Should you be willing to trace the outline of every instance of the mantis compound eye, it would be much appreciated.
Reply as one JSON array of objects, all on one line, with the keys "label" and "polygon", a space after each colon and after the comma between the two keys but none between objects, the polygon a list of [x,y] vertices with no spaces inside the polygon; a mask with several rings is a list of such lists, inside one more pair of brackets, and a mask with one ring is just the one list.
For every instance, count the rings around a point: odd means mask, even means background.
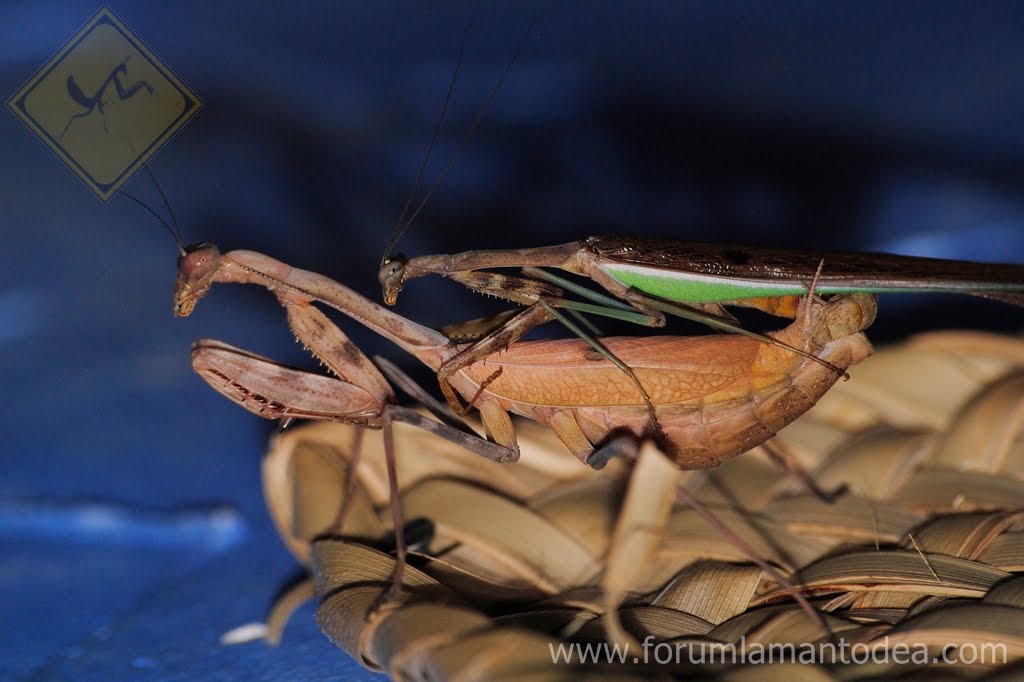
[{"label": "mantis compound eye", "polygon": [[200,243],[187,246],[178,259],[178,276],[175,284],[174,301],[174,316],[184,317],[190,314],[198,301],[209,289],[220,262],[221,253],[213,243]]}]

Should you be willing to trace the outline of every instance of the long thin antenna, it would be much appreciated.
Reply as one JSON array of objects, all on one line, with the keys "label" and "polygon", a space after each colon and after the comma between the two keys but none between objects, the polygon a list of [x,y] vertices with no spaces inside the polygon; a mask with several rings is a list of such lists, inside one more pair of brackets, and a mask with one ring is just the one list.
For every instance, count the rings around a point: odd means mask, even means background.
[{"label": "long thin antenna", "polygon": [[[160,196],[164,205],[168,211],[174,225],[173,229],[160,215],[147,204],[124,190],[118,192],[142,207],[155,217],[168,231],[176,243],[181,256],[186,255],[184,244],[179,225],[170,203],[155,176],[146,163],[142,165]],[[124,141],[133,154],[138,155],[135,146],[128,137],[122,136]]]},{"label": "long thin antenna", "polygon": [[147,163],[144,167],[151,181],[156,188],[162,200],[164,205],[168,211],[176,232],[176,240],[180,246],[183,242],[181,235],[180,226],[177,220],[170,203],[155,176],[153,172],[149,168]]},{"label": "long thin antenna", "polygon": [[427,191],[419,204],[405,223],[397,231],[389,243],[383,263],[389,251],[409,228],[426,205],[432,194],[439,186],[460,156],[478,128],[523,50],[527,40],[542,16],[538,15],[530,23],[519,42],[513,56],[507,64],[503,72],[492,88],[486,100],[441,172]]},{"label": "long thin antenna", "polygon": [[144,202],[127,192],[123,190],[118,193],[135,202],[156,218],[167,230],[175,241],[178,247],[180,255],[186,255],[184,245],[182,239],[158,213]]},{"label": "long thin antenna", "polygon": [[467,25],[461,40],[456,65],[450,80],[440,115],[434,127],[431,139],[419,168],[417,176],[398,218],[381,260],[381,266],[385,263],[393,247],[403,232],[402,227],[407,213],[419,191],[424,174],[443,125],[448,110],[451,102],[458,75],[464,60],[464,53],[470,29]]}]

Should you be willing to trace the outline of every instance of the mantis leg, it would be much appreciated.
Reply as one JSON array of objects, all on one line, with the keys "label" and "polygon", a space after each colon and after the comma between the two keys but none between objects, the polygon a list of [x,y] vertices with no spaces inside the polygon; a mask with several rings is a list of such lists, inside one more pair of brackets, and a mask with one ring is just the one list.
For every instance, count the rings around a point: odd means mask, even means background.
[{"label": "mantis leg", "polygon": [[513,344],[534,327],[554,318],[542,305],[534,304],[519,312],[510,319],[465,350],[441,365],[437,372],[438,381],[443,394],[456,413],[463,417],[473,405],[463,406],[449,378],[459,371],[480,360]]},{"label": "mantis leg", "polygon": [[679,480],[679,470],[652,441],[625,437],[608,442],[616,453],[633,461],[635,465],[608,553],[608,561],[602,585],[605,591],[606,619],[610,640],[620,642],[633,639],[623,630],[618,617],[618,608],[624,595],[623,586],[634,584],[633,575],[645,570],[659,545],[675,501],[686,504],[761,569],[769,577],[785,588],[810,618],[820,626],[827,637],[831,638],[832,634],[827,622],[793,583],[759,555],[750,545],[693,495]]},{"label": "mantis leg", "polygon": [[[289,304],[289,319],[301,342],[340,378],[333,378],[289,367],[218,341],[200,340],[193,347],[192,363],[196,372],[222,395],[257,415],[269,419],[300,418],[343,422],[371,428],[383,428],[386,407],[397,408],[393,392],[376,368],[325,315],[311,305]],[[412,410],[390,409],[389,419],[411,424],[447,439],[493,461],[506,462],[518,459],[518,452],[467,432],[462,428],[429,419]]]},{"label": "mantis leg", "polygon": [[[648,410],[652,432],[660,431],[654,406],[646,390],[631,368],[624,363],[594,338],[565,318],[547,299],[542,297],[538,301],[502,323],[495,329],[461,353],[440,366],[437,373],[439,384],[444,395],[457,414],[463,415],[474,406],[477,398],[487,386],[486,380],[467,406],[463,406],[450,382],[450,377],[462,369],[513,344],[532,328],[553,319],[557,319],[575,334],[589,343],[598,352],[615,364],[632,380]],[[499,418],[496,404],[485,403],[479,406],[482,417],[489,427]],[[503,442],[492,428],[491,433],[499,443]],[[508,428],[508,437],[514,438],[514,433]],[[498,378],[496,373],[491,379]]]},{"label": "mantis leg", "polygon": [[[432,367],[438,367],[459,351],[445,335],[395,315],[327,277],[292,267],[256,252],[234,251],[223,255],[211,244],[201,244],[182,254],[175,289],[175,315],[187,316],[215,282],[257,284],[273,292],[288,312],[289,322],[299,341],[329,368],[341,381],[274,365],[271,361],[229,347],[216,349],[217,342],[202,342],[196,349],[195,367],[220,393],[261,416],[278,419],[301,418],[342,421],[375,428],[381,427],[383,406],[395,402],[392,388],[373,364],[314,303],[320,303],[336,309],[384,336]],[[427,420],[421,425],[471,450],[496,461],[510,461],[519,457],[509,417],[494,404],[480,410],[486,426],[500,445],[496,445],[469,433],[463,424],[436,424]]]},{"label": "mantis leg", "polygon": [[[455,333],[474,338],[474,344],[457,356],[445,362],[438,370],[438,378],[443,394],[456,412],[463,415],[473,404],[475,399],[463,408],[448,378],[472,364],[511,345],[534,327],[555,319],[613,363],[627,375],[636,387],[649,412],[651,428],[655,431],[659,430],[655,409],[648,393],[633,370],[602,345],[591,333],[586,332],[562,315],[556,308],[565,308],[572,312],[590,312],[657,327],[658,320],[650,316],[633,314],[625,304],[588,292],[589,297],[602,305],[583,304],[561,298],[562,289],[550,286],[537,277],[526,278],[514,277],[491,272],[472,272],[453,274],[453,279],[473,290],[502,298],[528,306],[522,313],[504,313],[481,320],[474,320],[455,327]],[[552,276],[558,281],[576,289],[576,285]]]},{"label": "mantis leg", "polygon": [[410,409],[395,404],[393,392],[379,371],[336,325],[311,304],[282,301],[286,306],[291,327],[303,344],[337,375],[337,379],[286,367],[229,345],[213,341],[199,341],[193,349],[193,367],[211,386],[236,403],[265,418],[305,418],[340,421],[383,430],[386,462],[391,494],[391,510],[395,533],[396,565],[391,588],[383,595],[381,604],[393,597],[401,587],[407,557],[394,454],[392,426],[394,422],[408,423],[450,440],[490,459],[501,462],[517,460],[518,451],[483,439],[454,426],[429,419]]},{"label": "mantis leg", "polygon": [[789,473],[805,491],[825,504],[831,504],[848,491],[848,486],[844,483],[829,491],[822,489],[814,480],[794,459],[778,439],[772,439],[761,444],[761,447],[775,465]]}]

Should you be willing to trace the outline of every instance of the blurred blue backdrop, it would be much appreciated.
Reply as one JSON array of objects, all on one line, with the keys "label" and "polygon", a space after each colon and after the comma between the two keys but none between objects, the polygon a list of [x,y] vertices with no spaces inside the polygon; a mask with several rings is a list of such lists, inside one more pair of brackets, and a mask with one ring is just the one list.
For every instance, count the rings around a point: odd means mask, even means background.
[{"label": "blurred blue backdrop", "polygon": [[[432,132],[466,27],[470,30],[461,75],[429,176],[436,174],[464,134],[535,14],[544,12],[481,127],[399,249],[409,254],[551,244],[605,232],[814,248],[886,251],[1024,263],[1024,11],[1018,3],[894,5],[880,2],[706,2],[335,3],[119,3],[109,5],[202,98],[206,108],[151,161],[189,240],[264,251],[290,263],[334,276],[376,300],[378,260]],[[276,651],[257,643],[221,648],[221,632],[262,617],[276,590],[298,570],[270,529],[259,490],[259,462],[270,425],[225,402],[189,371],[189,347],[200,336],[220,338],[295,365],[316,366],[292,340],[281,310],[265,291],[219,288],[187,321],[171,318],[176,251],[164,230],[124,198],[101,204],[9,111],[0,118],[3,253],[0,290],[3,471],[0,475],[0,601],[4,610],[0,670],[4,678],[348,678],[360,670],[317,632],[311,607],[299,612]],[[96,11],[95,3],[45,1],[0,5],[0,92],[11,94]],[[1020,311],[974,299],[883,300],[875,340],[950,325],[1017,331]],[[432,326],[484,314],[492,304],[448,282],[421,280],[407,288],[398,310]],[[398,351],[343,320],[358,345],[414,367]],[[127,188],[157,204],[155,190],[139,175]]]}]

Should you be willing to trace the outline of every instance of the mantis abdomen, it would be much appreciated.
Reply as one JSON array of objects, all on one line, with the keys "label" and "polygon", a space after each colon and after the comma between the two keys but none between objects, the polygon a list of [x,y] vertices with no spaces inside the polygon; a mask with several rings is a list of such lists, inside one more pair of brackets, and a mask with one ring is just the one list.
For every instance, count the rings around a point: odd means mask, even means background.
[{"label": "mantis abdomen", "polygon": [[[821,363],[748,337],[714,335],[699,337],[622,337],[602,339],[602,344],[633,370],[654,403],[666,450],[681,468],[691,469],[712,467],[761,443],[811,408],[841,375]],[[486,410],[488,401],[505,411],[521,415],[549,426],[577,456],[588,464],[596,446],[617,430],[626,430],[640,436],[649,428],[649,415],[638,389],[618,367],[577,338],[552,341],[520,342],[464,369],[452,382],[464,397]],[[860,331],[874,319],[875,301],[871,295],[843,296],[826,303],[810,303],[809,316],[799,315],[793,324],[771,336],[795,346],[808,346],[816,355],[842,370],[870,356],[871,345]]]}]

